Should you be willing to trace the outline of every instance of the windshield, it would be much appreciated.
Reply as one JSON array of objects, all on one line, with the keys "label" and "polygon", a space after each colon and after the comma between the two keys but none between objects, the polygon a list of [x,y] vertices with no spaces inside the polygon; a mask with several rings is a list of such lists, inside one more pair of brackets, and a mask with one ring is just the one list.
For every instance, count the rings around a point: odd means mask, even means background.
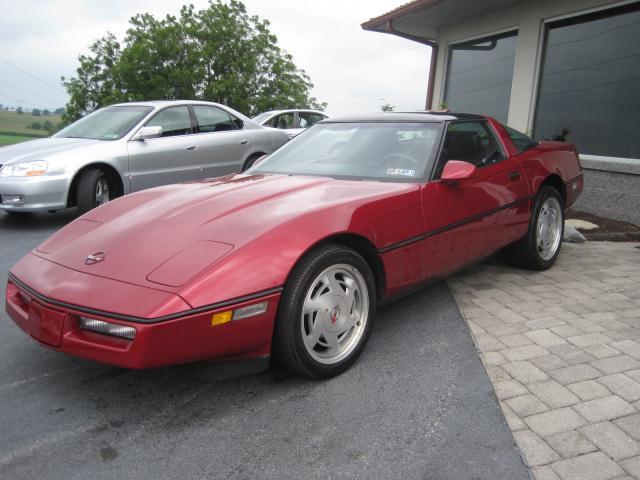
[{"label": "windshield", "polygon": [[303,134],[296,137],[250,170],[251,173],[279,173],[351,178],[356,179],[372,179],[402,182],[416,181],[424,176],[425,171],[436,150],[442,129],[442,123],[377,123],[324,123],[313,126]]},{"label": "windshield", "polygon": [[100,109],[75,122],[53,136],[59,138],[78,138],[102,140],[116,140],[121,138],[140,122],[154,108],[142,106],[115,106]]},{"label": "windshield", "polygon": [[252,120],[259,124],[263,121],[269,117],[274,113],[272,112],[264,112],[266,113],[262,113],[254,117]]}]

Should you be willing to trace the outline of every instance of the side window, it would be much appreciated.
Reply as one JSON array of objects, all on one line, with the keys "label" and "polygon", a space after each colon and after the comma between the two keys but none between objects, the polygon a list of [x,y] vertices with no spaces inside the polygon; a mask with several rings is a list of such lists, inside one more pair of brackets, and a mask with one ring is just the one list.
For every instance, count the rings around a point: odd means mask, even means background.
[{"label": "side window", "polygon": [[467,122],[458,122],[450,123],[447,129],[445,139],[436,169],[434,178],[439,178],[445,165],[448,160],[462,160],[473,164],[478,168],[498,163],[506,158],[501,149],[494,135],[484,121],[469,121]]},{"label": "side window", "polygon": [[504,128],[517,150],[521,153],[534,147],[539,143],[534,139],[520,132],[505,125],[503,125]]},{"label": "side window", "polygon": [[325,117],[322,115],[313,113],[305,112],[299,112],[299,124],[300,128],[307,128],[324,119]]},{"label": "side window", "polygon": [[242,128],[242,122],[220,108],[208,106],[199,106],[197,105],[192,107],[198,123],[197,132],[200,133],[207,133],[233,130]]},{"label": "side window", "polygon": [[288,129],[293,128],[294,122],[294,113],[285,113],[280,115],[279,115],[272,120],[271,124],[274,128],[283,129]]},{"label": "side window", "polygon": [[166,137],[184,135],[192,133],[191,119],[189,114],[188,107],[184,106],[180,106],[176,107],[171,107],[163,110],[151,119],[145,126],[161,126],[163,130],[162,137]]}]

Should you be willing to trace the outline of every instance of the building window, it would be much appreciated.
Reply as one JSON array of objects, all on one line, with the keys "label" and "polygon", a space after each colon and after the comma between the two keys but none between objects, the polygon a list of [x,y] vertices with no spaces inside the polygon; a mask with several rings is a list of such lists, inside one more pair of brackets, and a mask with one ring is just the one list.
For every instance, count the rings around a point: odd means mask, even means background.
[{"label": "building window", "polygon": [[517,32],[511,32],[504,34],[453,45],[450,47],[449,66],[447,75],[444,99],[448,110],[452,111],[485,114],[493,117],[503,123],[507,122],[516,49]]},{"label": "building window", "polygon": [[640,158],[640,45],[640,3],[548,24],[546,31],[544,55],[538,93],[534,126],[535,137],[543,139],[567,140],[575,144],[580,153],[603,156],[634,158]]}]

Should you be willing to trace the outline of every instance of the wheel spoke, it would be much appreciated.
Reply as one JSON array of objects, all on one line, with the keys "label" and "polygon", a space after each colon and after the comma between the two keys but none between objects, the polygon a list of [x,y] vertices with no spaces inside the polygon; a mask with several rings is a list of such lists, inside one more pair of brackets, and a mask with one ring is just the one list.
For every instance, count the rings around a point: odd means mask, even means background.
[{"label": "wheel spoke", "polygon": [[304,337],[305,343],[309,349],[313,350],[317,344],[320,338],[324,332],[324,330],[320,316],[317,316],[311,328],[311,331],[309,335]]},{"label": "wheel spoke", "polygon": [[351,279],[346,279],[345,282],[347,286],[345,293],[344,291],[344,296],[348,308],[348,312],[351,313],[354,305],[355,300],[356,282]]},{"label": "wheel spoke", "polygon": [[347,332],[351,329],[358,324],[359,319],[359,315],[356,311],[354,313],[347,316],[344,326],[339,333],[339,335],[341,335]]},{"label": "wheel spoke", "polygon": [[341,286],[338,281],[333,274],[331,275],[327,275],[326,279],[326,283],[329,287],[331,292],[332,293],[336,295],[340,295],[344,294],[344,290]]},{"label": "wheel spoke", "polygon": [[303,314],[308,314],[310,315],[314,313],[321,312],[325,307],[318,297],[309,299],[304,303]]},{"label": "wheel spoke", "polygon": [[326,332],[325,330],[324,335],[323,335],[329,347],[330,352],[335,353],[337,352],[339,348],[339,344],[337,334],[332,332]]}]

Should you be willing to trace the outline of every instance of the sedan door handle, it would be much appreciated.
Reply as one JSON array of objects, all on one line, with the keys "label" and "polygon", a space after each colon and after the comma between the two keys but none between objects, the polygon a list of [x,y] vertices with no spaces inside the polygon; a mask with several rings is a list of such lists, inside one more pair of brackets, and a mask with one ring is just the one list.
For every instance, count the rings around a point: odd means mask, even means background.
[{"label": "sedan door handle", "polygon": [[516,181],[520,179],[521,177],[521,176],[520,172],[516,171],[514,171],[509,173],[509,179],[512,181]]},{"label": "sedan door handle", "polygon": [[186,150],[191,151],[196,149],[196,146],[195,145],[191,145],[187,147],[186,146]]},{"label": "sedan door handle", "polygon": [[248,143],[248,140],[246,139],[244,139],[239,142],[241,143],[239,144],[244,145]]}]

